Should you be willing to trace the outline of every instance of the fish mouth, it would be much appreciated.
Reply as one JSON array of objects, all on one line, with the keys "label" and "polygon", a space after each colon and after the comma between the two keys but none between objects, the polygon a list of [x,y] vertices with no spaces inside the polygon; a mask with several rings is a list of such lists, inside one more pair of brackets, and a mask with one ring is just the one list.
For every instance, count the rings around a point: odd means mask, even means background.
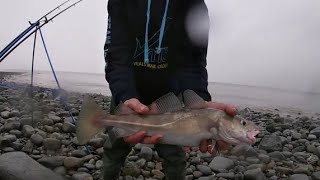
[{"label": "fish mouth", "polygon": [[256,135],[260,133],[260,131],[258,130],[248,130],[247,133],[247,138],[253,145],[256,141]]},{"label": "fish mouth", "polygon": [[227,142],[233,145],[243,144],[250,145],[255,144],[256,140],[256,135],[260,133],[260,130],[254,129],[250,129],[245,132],[239,134],[228,130],[229,129],[221,129],[219,132],[220,137],[226,142]]}]

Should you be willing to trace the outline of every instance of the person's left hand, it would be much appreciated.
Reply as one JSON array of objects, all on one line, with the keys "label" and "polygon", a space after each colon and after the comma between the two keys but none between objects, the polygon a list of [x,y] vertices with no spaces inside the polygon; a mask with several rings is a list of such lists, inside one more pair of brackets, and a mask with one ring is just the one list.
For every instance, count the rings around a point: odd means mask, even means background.
[{"label": "person's left hand", "polygon": [[[217,151],[223,151],[229,149],[230,145],[227,143],[223,141],[213,141],[210,139],[206,140],[203,140],[201,141],[199,146],[199,150],[203,153],[209,152],[211,154],[216,154]],[[234,105],[229,104],[225,104],[216,102],[208,101],[207,103],[209,107],[219,109],[224,111],[231,116],[235,116],[237,114],[237,110]],[[189,152],[190,150],[190,148],[188,147],[184,147],[185,152]]]}]

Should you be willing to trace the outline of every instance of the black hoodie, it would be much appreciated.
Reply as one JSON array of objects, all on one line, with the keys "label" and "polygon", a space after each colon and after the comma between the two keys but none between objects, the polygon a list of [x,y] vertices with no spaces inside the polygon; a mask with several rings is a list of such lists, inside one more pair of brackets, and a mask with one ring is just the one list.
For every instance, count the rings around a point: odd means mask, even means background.
[{"label": "black hoodie", "polygon": [[170,91],[177,94],[187,89],[192,89],[208,102],[212,99],[207,89],[208,84],[207,79],[206,61],[207,51],[207,41],[204,47],[192,42],[186,31],[186,18],[189,12],[192,8],[200,5],[205,13],[209,13],[203,0],[108,0],[108,13],[109,13],[106,43],[104,47],[106,64],[105,69],[105,76],[116,103],[123,102],[131,98],[136,98],[145,104],[149,104],[160,96]]}]

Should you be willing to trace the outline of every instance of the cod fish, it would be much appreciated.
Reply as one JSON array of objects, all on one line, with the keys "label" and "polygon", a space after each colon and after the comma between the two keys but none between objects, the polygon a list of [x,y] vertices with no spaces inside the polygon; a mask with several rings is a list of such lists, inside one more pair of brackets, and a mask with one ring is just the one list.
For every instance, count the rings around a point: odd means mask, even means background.
[{"label": "cod fish", "polygon": [[122,103],[117,106],[114,114],[110,114],[104,111],[93,99],[88,96],[85,97],[82,105],[76,126],[76,135],[80,144],[85,144],[98,133],[108,126],[115,128],[120,137],[127,136],[141,130],[147,131],[147,135],[162,134],[163,136],[158,143],[166,144],[188,146],[198,146],[203,139],[222,140],[232,145],[237,145],[242,144],[251,145],[256,142],[255,136],[260,132],[259,127],[252,122],[245,119],[237,115],[233,117],[221,110],[208,107],[206,102],[192,90],[187,90],[178,96],[171,92],[159,98],[149,105],[150,113],[145,115],[138,114]]}]

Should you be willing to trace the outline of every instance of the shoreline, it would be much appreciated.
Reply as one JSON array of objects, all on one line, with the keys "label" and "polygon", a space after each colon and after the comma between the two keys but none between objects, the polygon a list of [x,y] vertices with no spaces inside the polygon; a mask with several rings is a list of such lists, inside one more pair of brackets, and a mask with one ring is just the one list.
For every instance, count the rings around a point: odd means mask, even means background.
[{"label": "shoreline", "polygon": [[[256,111],[270,112],[277,112],[282,114],[285,115],[289,114],[297,116],[301,115],[312,116],[316,116],[320,114],[320,112],[312,111],[308,111],[302,108],[290,107],[283,106],[277,105],[261,105],[246,103],[242,103],[244,104],[239,104],[235,105],[238,109],[242,110],[248,108],[249,108]],[[30,86],[30,84],[11,81],[11,79],[18,75],[26,74],[27,72],[21,70],[20,72],[10,71],[0,71],[0,86],[12,86],[16,85],[21,87],[25,87]],[[63,89],[69,93],[82,94],[93,94],[110,98],[110,95],[106,95],[101,93],[95,92],[89,92],[73,90],[67,90],[63,88],[61,89]],[[53,89],[57,89],[58,87],[54,88],[49,86],[43,85],[39,84],[41,85],[34,85],[34,87],[43,88]]]},{"label": "shoreline", "polygon": [[[280,113],[283,115],[288,115],[290,114],[295,116],[296,117],[303,115],[308,116],[319,116],[320,112],[312,111],[308,111],[302,108],[300,108],[281,106],[276,104],[271,106],[272,105],[261,105],[246,103],[242,103],[244,104],[236,104],[236,107],[241,110],[248,108],[252,110],[271,113],[274,112]],[[11,79],[19,75],[26,74],[29,72],[22,72],[24,71],[19,72],[9,71],[0,71],[0,86],[11,86],[11,87],[15,85],[22,87],[26,87],[30,85],[31,84],[22,83],[11,81]],[[80,94],[93,94],[110,98],[110,97],[111,96],[96,92],[89,92],[73,90],[72,91],[68,89],[68,90],[61,88],[63,89],[69,93]],[[34,87],[43,88],[54,89],[58,89],[49,86],[43,85],[34,85]]]},{"label": "shoreline", "polygon": [[7,71],[0,71],[0,81],[7,81],[8,78],[12,76],[19,75],[21,75],[25,73],[26,72],[21,72]]},{"label": "shoreline", "polygon": [[[198,147],[192,147],[191,151],[187,153],[187,180],[200,179],[221,178],[229,180],[236,179],[278,179],[282,180],[292,177],[298,176],[298,179],[320,175],[320,126],[320,116],[310,116],[289,114],[288,116],[277,110],[269,109],[262,111],[249,108],[241,108],[240,115],[256,123],[263,128],[257,138],[257,142],[252,146],[236,146],[230,152],[212,156],[200,153]],[[75,135],[75,128],[66,108],[60,103],[59,99],[53,99],[51,88],[34,87],[34,125],[31,120],[30,99],[25,92],[25,86],[15,86],[9,87],[0,86],[0,138],[0,160],[3,154],[10,153],[23,152],[37,162],[56,173],[68,179],[74,179],[81,177],[96,180],[101,176],[103,145],[106,135],[102,132],[88,142],[89,153],[84,146],[78,144]],[[121,179],[132,179],[143,180],[149,178],[163,180],[165,175],[162,166],[163,160],[158,155],[153,146],[136,144],[127,157],[121,172]],[[77,119],[83,98],[85,94],[91,95],[104,110],[108,110],[110,103],[110,97],[93,93],[78,93],[68,92],[68,104],[71,108],[71,112],[74,118]],[[5,166],[1,166],[5,161],[0,161],[0,168],[15,168],[15,163]],[[22,161],[20,158],[15,161]],[[28,164],[30,160],[24,163]]]}]

